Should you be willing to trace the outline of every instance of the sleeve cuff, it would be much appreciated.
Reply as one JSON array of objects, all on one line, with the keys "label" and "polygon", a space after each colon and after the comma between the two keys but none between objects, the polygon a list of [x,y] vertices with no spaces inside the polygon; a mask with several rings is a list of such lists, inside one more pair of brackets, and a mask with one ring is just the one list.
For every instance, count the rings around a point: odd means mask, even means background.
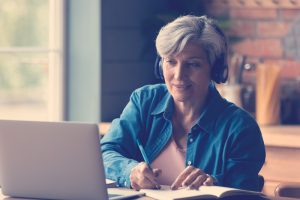
[{"label": "sleeve cuff", "polygon": [[131,170],[131,169],[137,165],[138,165],[138,162],[133,160],[131,160],[133,161],[129,163],[125,169],[123,169],[123,174],[122,172],[123,176],[121,177],[119,177],[118,182],[117,180],[118,184],[117,186],[119,187],[123,187],[130,188],[131,186],[130,178]]}]

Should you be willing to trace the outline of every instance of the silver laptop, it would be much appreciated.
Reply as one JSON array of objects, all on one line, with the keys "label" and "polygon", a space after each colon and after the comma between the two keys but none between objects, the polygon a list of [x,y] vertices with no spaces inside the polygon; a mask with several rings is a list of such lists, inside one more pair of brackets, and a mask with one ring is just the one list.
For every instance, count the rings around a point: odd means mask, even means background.
[{"label": "silver laptop", "polygon": [[[31,198],[77,200],[90,199],[104,200],[108,199],[103,163],[100,147],[99,133],[97,124],[62,122],[47,122],[25,121],[0,120],[0,184],[2,188],[2,193],[6,196]],[[125,197],[135,196],[141,194],[130,194],[124,196],[116,192],[111,199],[121,199]]]}]

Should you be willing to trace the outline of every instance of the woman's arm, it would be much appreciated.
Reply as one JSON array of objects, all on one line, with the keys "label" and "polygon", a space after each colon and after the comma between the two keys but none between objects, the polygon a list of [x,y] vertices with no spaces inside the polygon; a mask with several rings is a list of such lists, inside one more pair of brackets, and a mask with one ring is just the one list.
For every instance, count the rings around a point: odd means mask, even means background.
[{"label": "woman's arm", "polygon": [[264,144],[261,133],[259,127],[255,124],[253,125],[245,124],[245,127],[241,127],[231,134],[229,140],[228,139],[229,144],[226,150],[226,160],[224,173],[215,176],[220,185],[237,188],[258,191],[259,189],[259,183],[258,174],[265,160],[265,149]]},{"label": "woman's arm", "polygon": [[122,187],[130,187],[130,181],[129,177],[131,172],[131,169],[138,164],[138,149],[135,143],[135,139],[142,131],[143,127],[142,123],[142,119],[139,102],[139,94],[135,91],[131,96],[129,102],[124,109],[119,119],[114,119],[109,130],[101,140],[101,146],[103,157],[106,175],[107,178],[117,181],[117,184]]}]

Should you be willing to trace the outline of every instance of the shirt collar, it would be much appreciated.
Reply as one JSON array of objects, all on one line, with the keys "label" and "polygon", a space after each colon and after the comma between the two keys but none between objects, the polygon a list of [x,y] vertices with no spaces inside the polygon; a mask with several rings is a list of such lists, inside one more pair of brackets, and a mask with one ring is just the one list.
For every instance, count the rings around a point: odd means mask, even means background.
[{"label": "shirt collar", "polygon": [[157,105],[155,109],[153,110],[151,114],[153,115],[157,115],[162,113],[165,112],[170,112],[172,108],[171,104],[173,104],[173,100],[169,92],[166,92],[165,96],[163,97]]},{"label": "shirt collar", "polygon": [[226,100],[222,98],[218,91],[217,90],[214,83],[212,81],[209,87],[209,93],[207,98],[205,102],[204,108],[201,114],[197,123],[198,126],[206,132],[208,133],[213,131],[215,126],[216,121],[219,115],[226,106]]},{"label": "shirt collar", "polygon": [[[206,132],[212,132],[214,129],[215,123],[219,113],[221,113],[222,107],[223,109],[226,101],[221,97],[221,96],[217,90],[214,83],[212,81],[209,86],[209,89],[208,96],[205,102],[204,108],[201,114],[197,123],[198,126]],[[164,115],[167,119],[171,119],[171,117],[173,110],[173,99],[170,94],[168,91],[158,104],[154,110],[151,114],[153,115],[157,115],[163,113],[164,113]]]}]

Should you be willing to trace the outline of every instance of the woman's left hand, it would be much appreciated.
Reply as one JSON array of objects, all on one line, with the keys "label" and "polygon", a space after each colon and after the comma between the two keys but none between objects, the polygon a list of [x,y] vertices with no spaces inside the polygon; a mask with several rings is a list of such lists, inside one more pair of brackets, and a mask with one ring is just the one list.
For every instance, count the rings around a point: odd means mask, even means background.
[{"label": "woman's left hand", "polygon": [[176,179],[171,186],[171,189],[174,190],[178,189],[180,187],[187,187],[191,189],[197,189],[202,185],[213,185],[214,181],[214,178],[211,176],[207,174],[200,169],[193,166],[188,166],[182,171]]}]

